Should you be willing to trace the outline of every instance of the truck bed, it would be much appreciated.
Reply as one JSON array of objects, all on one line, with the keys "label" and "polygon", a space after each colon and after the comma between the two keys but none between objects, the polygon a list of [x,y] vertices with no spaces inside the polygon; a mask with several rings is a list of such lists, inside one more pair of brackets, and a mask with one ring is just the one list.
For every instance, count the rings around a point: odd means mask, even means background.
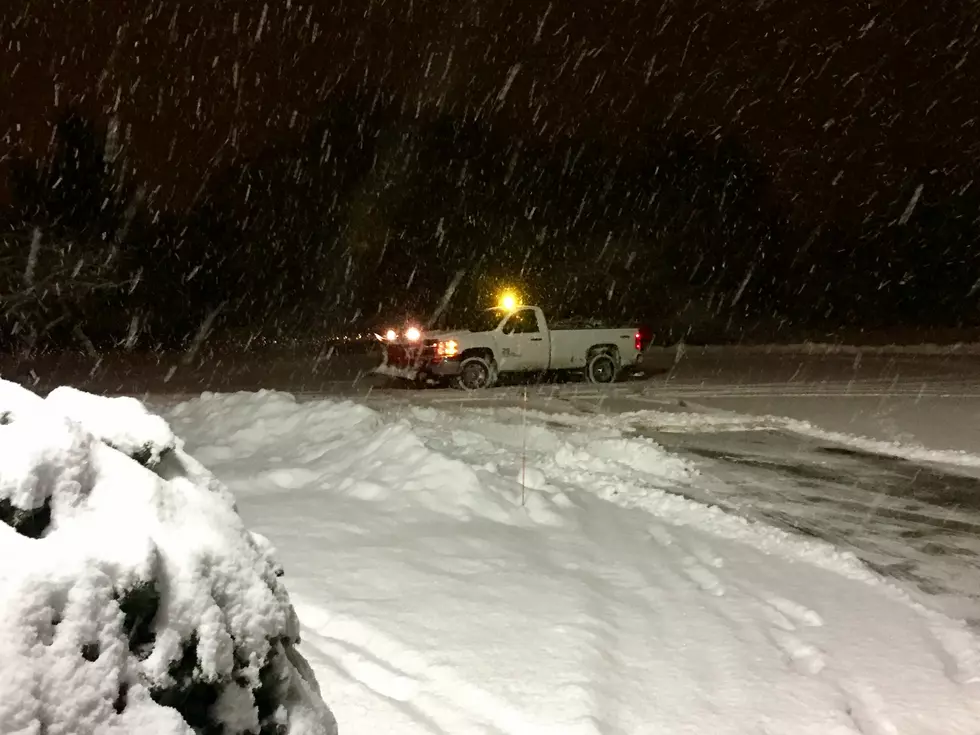
[{"label": "truck bed", "polygon": [[589,350],[598,345],[611,345],[617,348],[621,365],[629,365],[637,362],[638,354],[635,348],[635,330],[631,328],[607,329],[582,328],[578,329],[552,329],[550,333],[551,345],[551,366],[555,369],[576,369],[585,367]]}]

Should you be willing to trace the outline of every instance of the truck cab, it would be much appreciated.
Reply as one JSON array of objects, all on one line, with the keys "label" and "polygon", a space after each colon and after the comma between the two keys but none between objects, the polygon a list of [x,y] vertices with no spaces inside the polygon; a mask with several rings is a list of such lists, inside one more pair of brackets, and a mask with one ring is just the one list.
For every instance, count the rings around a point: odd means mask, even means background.
[{"label": "truck cab", "polygon": [[533,307],[520,307],[503,315],[499,322],[498,328],[489,333],[494,345],[494,355],[499,372],[519,372],[534,371],[551,368],[550,337],[547,323],[541,309]]}]

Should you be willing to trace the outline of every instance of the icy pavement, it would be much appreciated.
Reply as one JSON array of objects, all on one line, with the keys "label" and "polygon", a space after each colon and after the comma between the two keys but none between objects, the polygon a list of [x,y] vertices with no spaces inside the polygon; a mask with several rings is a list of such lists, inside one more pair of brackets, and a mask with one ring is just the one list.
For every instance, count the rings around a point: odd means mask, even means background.
[{"label": "icy pavement", "polygon": [[913,462],[835,443],[817,441],[776,429],[703,433],[658,432],[654,423],[637,422],[635,429],[670,450],[696,459],[701,477],[691,496],[746,517],[761,519],[782,528],[824,540],[852,552],[872,568],[899,583],[920,600],[964,619],[980,632],[980,479],[957,467]]},{"label": "icy pavement", "polygon": [[693,447],[666,449],[615,417],[467,407],[424,407],[386,400],[370,406],[320,400],[299,403],[280,394],[206,396],[174,408],[169,415],[191,451],[233,487],[246,522],[273,540],[306,630],[304,645],[344,733],[550,733],[570,735],[655,733],[974,734],[980,731],[980,645],[965,626],[914,601],[909,595],[831,545],[746,520],[688,498],[713,491],[717,478],[683,456]]}]

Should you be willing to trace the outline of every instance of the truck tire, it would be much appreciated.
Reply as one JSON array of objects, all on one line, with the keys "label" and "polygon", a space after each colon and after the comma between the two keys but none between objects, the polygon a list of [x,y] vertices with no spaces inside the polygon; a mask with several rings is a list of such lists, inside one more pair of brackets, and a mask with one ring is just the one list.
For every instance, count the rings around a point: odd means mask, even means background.
[{"label": "truck tire", "polygon": [[492,387],[496,380],[496,365],[490,360],[481,356],[471,356],[461,361],[459,373],[454,382],[456,387],[467,391],[479,390]]},{"label": "truck tire", "polygon": [[607,352],[601,352],[592,356],[589,360],[586,369],[586,375],[588,382],[596,384],[609,384],[614,382],[619,371],[619,366],[615,356]]}]

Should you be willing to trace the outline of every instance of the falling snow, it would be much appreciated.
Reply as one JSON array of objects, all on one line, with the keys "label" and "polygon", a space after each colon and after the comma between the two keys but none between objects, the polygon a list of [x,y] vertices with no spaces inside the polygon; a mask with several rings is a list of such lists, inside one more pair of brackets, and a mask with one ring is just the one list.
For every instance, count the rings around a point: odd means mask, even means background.
[{"label": "falling snow", "polygon": [[[15,3],[0,19],[0,372],[42,394],[64,381],[105,394],[145,395],[166,404],[207,391],[293,390],[300,400],[266,394],[253,406],[258,437],[276,421],[297,431],[276,453],[252,455],[217,435],[210,442],[219,463],[241,449],[250,466],[227,465],[257,507],[283,506],[348,465],[345,453],[279,466],[305,440],[307,399],[329,414],[335,398],[349,399],[339,424],[371,405],[377,415],[358,428],[371,452],[392,455],[328,520],[297,511],[290,524],[313,523],[329,545],[353,531],[345,512],[366,501],[392,515],[418,493],[391,493],[402,475],[428,482],[410,460],[429,451],[503,498],[520,485],[520,512],[544,524],[620,518],[590,510],[647,497],[650,453],[623,455],[621,447],[660,442],[681,465],[721,471],[718,484],[663,488],[666,504],[704,502],[767,528],[816,535],[928,607],[975,626],[975,544],[956,529],[975,526],[973,470],[980,447],[975,406],[980,355],[980,143],[980,14],[972,3],[824,3],[620,2],[604,7],[540,0],[491,4],[403,2],[319,3],[290,0],[225,6],[199,1],[177,4]],[[974,641],[955,624],[902,628],[931,638],[913,651],[887,648],[891,668],[874,672],[875,692],[837,678],[836,657],[792,627],[819,628],[779,602],[745,640],[742,661],[786,661],[820,702],[786,727],[894,732],[911,722],[903,693],[937,692],[960,703]],[[427,686],[461,696],[465,710],[435,712],[443,731],[459,731],[459,723],[510,732],[541,723],[512,696],[453,686],[410,662],[459,652],[416,651],[385,661],[351,622],[349,650],[318,642],[349,714],[372,685],[404,715]],[[755,599],[698,551],[669,567],[719,605]],[[544,316],[536,334],[505,335],[493,306],[504,291]],[[609,674],[574,702],[609,700],[609,681],[632,685],[605,642],[588,650]],[[449,391],[464,363],[498,385],[475,395]],[[456,513],[489,496],[455,489],[428,511]],[[599,639],[625,634],[633,608],[618,601]],[[641,541],[590,526],[602,555]],[[623,583],[597,575],[598,599],[613,600]],[[494,607],[453,623],[481,630]],[[846,639],[856,630],[847,616],[827,625]],[[619,384],[596,386],[593,359]],[[310,624],[327,639],[333,625],[317,612]],[[218,398],[193,399],[189,412],[224,405]],[[331,587],[331,611],[355,602]],[[607,729],[633,732],[630,722],[611,714]],[[527,464],[557,455],[562,472]],[[955,520],[937,537],[929,514]],[[931,665],[928,691],[908,682]],[[684,722],[692,697],[669,702]],[[583,710],[584,727],[596,729],[600,714]],[[608,493],[593,498],[596,466]],[[393,547],[399,554],[419,540],[404,536]],[[664,648],[649,632],[631,639]],[[937,562],[943,543],[958,550]],[[718,694],[697,689],[697,703]]]}]

